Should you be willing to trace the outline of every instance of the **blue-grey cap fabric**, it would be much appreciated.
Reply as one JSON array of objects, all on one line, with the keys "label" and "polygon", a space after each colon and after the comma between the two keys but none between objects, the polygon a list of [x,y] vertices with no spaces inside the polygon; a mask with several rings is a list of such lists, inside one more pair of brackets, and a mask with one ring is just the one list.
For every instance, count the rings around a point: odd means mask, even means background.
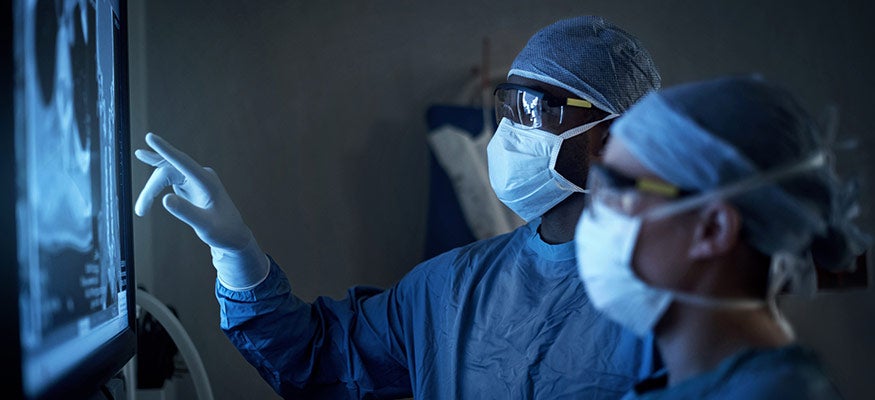
[{"label": "blue-grey cap fabric", "polygon": [[649,53],[637,38],[602,17],[592,16],[583,16],[558,21],[538,31],[529,41],[515,59],[508,74],[532,79],[563,88],[592,103],[599,109],[616,114],[622,114],[636,101],[648,92],[659,88],[661,83],[660,75]]},{"label": "blue-grey cap fabric", "polygon": [[[679,85],[649,94],[616,121],[611,128],[612,140],[621,140],[642,164],[665,180],[686,189],[708,191],[802,161],[821,151],[828,151],[822,130],[787,90],[756,76],[730,76]],[[817,265],[830,269],[841,269],[850,265],[851,258],[871,243],[871,238],[859,230],[852,221],[856,208],[856,186],[839,181],[831,163],[824,167],[778,181],[728,199],[742,212],[744,236],[752,246],[769,255],[784,251],[799,254],[809,251]]]}]

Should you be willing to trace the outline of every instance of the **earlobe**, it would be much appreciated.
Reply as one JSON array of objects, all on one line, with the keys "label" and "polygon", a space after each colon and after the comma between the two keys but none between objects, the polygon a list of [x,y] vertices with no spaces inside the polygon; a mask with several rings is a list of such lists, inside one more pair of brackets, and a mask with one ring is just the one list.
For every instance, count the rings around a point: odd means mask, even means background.
[{"label": "earlobe", "polygon": [[695,226],[689,256],[693,259],[706,259],[724,255],[731,251],[737,244],[740,236],[742,219],[738,210],[731,204],[722,201],[706,206],[698,215],[699,221]]}]

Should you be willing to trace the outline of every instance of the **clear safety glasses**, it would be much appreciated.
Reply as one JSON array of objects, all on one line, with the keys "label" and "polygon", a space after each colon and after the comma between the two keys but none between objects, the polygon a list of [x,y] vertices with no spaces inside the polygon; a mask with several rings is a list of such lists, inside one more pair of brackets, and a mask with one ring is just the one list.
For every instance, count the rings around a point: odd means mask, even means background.
[{"label": "clear safety glasses", "polygon": [[[631,178],[600,164],[591,164],[587,185],[590,201],[597,200],[617,211],[632,216],[641,216],[642,218],[657,219],[695,208],[714,200],[731,198],[737,195],[822,167],[828,163],[827,153],[819,151],[806,158],[765,172],[758,173],[730,184],[706,191],[685,190],[664,182],[645,178]],[[675,200],[666,204],[665,198]]]},{"label": "clear safety glasses", "polygon": [[634,178],[626,176],[604,165],[598,164],[592,164],[589,168],[589,174],[587,185],[591,201],[597,200],[603,204],[621,213],[632,216],[638,215],[652,206],[660,199],[675,199],[688,196],[697,193],[693,191],[682,189],[668,183],[646,178]]},{"label": "clear safety glasses", "polygon": [[504,83],[498,85],[494,92],[496,120],[500,122],[502,118],[507,118],[513,122],[529,129],[545,128],[559,128],[566,118],[567,108],[583,108],[590,109],[594,107],[589,101],[573,98],[554,97],[540,91],[516,84]]}]

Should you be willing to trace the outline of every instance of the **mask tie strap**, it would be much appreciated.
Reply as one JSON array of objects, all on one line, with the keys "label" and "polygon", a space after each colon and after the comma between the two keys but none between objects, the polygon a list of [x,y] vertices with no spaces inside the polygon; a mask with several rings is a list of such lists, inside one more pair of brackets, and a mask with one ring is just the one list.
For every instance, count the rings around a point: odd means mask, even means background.
[{"label": "mask tie strap", "polygon": [[777,252],[772,258],[770,266],[768,296],[768,302],[773,315],[781,328],[791,339],[795,339],[795,333],[792,327],[778,307],[777,302],[777,297],[779,293],[788,281],[792,280],[799,270],[800,260],[795,256],[788,252]]},{"label": "mask tie strap", "polygon": [[670,291],[675,300],[683,303],[705,307],[738,310],[747,310],[761,308],[766,306],[768,303],[760,299],[731,298],[713,298],[673,291]]},{"label": "mask tie strap", "polygon": [[619,114],[610,114],[603,119],[591,122],[569,130],[557,136],[558,145],[553,148],[550,155],[549,169],[551,174],[556,180],[556,184],[563,190],[587,194],[590,192],[588,188],[580,187],[576,185],[566,178],[555,169],[556,164],[558,160],[558,155],[565,140],[587,132],[602,123],[616,118],[620,116]]}]

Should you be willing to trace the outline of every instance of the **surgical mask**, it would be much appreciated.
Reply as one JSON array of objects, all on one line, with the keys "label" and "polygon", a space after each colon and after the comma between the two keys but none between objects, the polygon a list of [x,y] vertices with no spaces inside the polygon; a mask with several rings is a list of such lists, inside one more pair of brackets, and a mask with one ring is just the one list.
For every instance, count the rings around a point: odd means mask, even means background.
[{"label": "surgical mask", "polygon": [[590,204],[584,211],[576,229],[575,237],[579,271],[593,305],[613,320],[643,337],[651,332],[670,304],[675,301],[722,309],[752,309],[769,306],[776,319],[788,335],[793,336],[792,329],[777,309],[775,298],[785,283],[806,270],[807,264],[796,256],[783,252],[773,256],[770,268],[770,278],[767,299],[718,299],[649,286],[635,275],[632,265],[632,258],[640,229],[644,220],[658,220],[692,209],[719,198],[726,198],[764,185],[783,178],[824,165],[825,158],[821,153],[798,164],[738,182],[719,189],[655,208],[636,215],[625,214],[599,200],[598,189],[594,189]]},{"label": "surgical mask", "polygon": [[509,208],[526,221],[530,221],[538,217],[575,192],[586,191],[571,182],[555,170],[558,155],[563,141],[586,132],[602,122],[616,117],[618,115],[611,115],[601,120],[591,122],[556,135],[540,129],[525,129],[506,118],[502,119],[487,147],[488,164],[490,183],[498,198]]}]

